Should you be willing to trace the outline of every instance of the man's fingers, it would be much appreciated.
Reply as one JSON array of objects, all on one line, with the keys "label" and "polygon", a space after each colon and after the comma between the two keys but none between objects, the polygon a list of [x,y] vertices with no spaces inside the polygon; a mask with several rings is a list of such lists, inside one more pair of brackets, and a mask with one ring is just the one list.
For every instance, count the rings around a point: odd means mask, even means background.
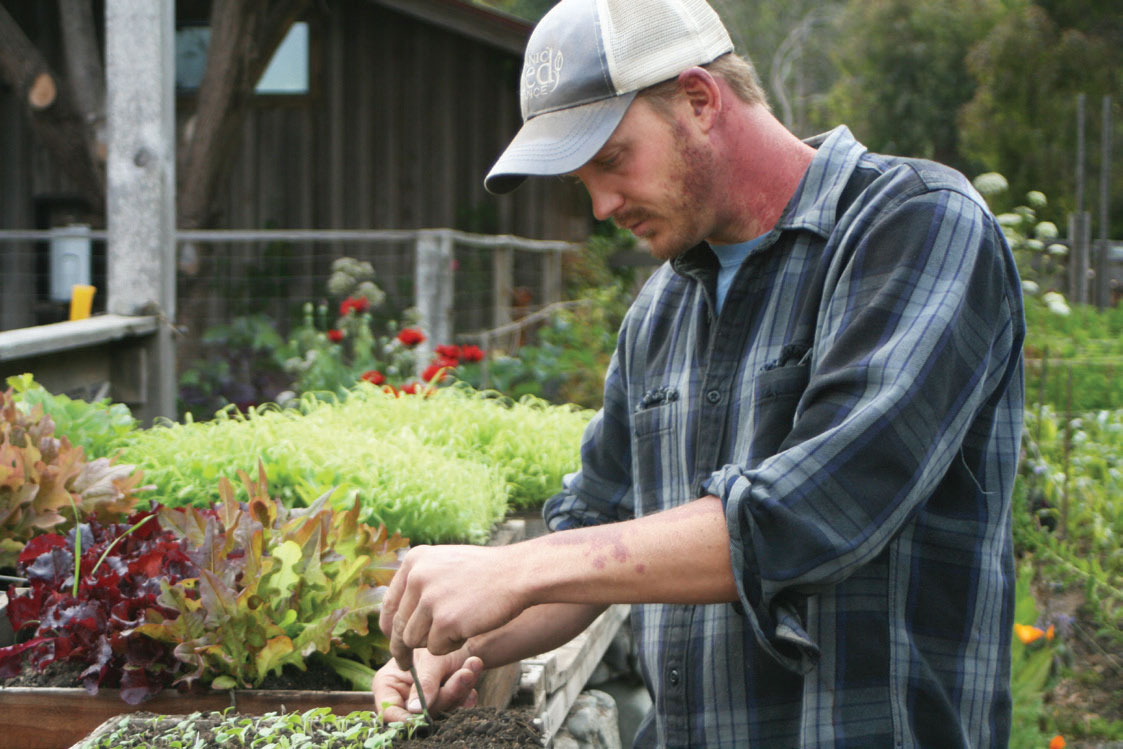
[{"label": "man's fingers", "polygon": [[406,698],[409,692],[410,683],[408,679],[408,674],[393,672],[390,667],[383,667],[374,678],[372,682],[372,694],[376,710],[380,713],[386,722],[398,722],[407,720],[412,716],[406,708]]},{"label": "man's fingers", "polygon": [[401,606],[394,619],[390,644],[390,651],[402,670],[408,670],[413,661],[412,654],[414,649],[427,647],[431,620],[424,607],[418,607],[412,602],[405,602],[409,604]]},{"label": "man's fingers", "polygon": [[392,633],[394,621],[399,611],[401,597],[405,589],[405,585],[408,572],[404,559],[402,565],[395,573],[385,594],[380,604],[379,627],[385,636],[390,637]]},{"label": "man's fingers", "polygon": [[467,660],[464,665],[450,676],[441,686],[434,699],[430,700],[431,710],[435,712],[447,712],[459,706],[473,706],[478,698],[475,688],[482,669],[482,661],[478,658],[474,657]]}]

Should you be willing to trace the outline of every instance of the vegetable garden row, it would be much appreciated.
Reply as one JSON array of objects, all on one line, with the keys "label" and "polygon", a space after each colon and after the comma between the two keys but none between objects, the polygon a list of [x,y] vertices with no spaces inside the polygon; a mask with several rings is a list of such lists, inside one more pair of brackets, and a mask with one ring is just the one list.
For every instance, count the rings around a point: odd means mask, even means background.
[{"label": "vegetable garden row", "polygon": [[421,395],[400,395],[361,382],[346,397],[304,398],[289,408],[265,407],[243,414],[231,409],[206,422],[169,423],[140,430],[121,404],[92,404],[49,393],[27,376],[10,379],[10,389],[0,396],[0,570],[21,589],[12,595],[7,610],[19,643],[0,649],[0,679],[41,671],[60,673],[89,690],[117,689],[123,701],[136,705],[171,687],[223,689],[259,687],[269,678],[311,667],[332,670],[354,690],[368,691],[373,670],[388,658],[376,621],[382,592],[409,543],[482,542],[510,510],[540,504],[577,465],[577,446],[590,412],[528,397],[515,401],[461,386],[433,389]]}]

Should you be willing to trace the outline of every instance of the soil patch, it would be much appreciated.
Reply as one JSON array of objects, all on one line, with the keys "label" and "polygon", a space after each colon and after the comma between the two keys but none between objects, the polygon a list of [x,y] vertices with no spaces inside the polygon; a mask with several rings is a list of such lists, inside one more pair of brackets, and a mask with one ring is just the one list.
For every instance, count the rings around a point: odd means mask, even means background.
[{"label": "soil patch", "polygon": [[[401,737],[389,745],[394,749],[529,749],[542,747],[541,735],[530,712],[525,709],[501,710],[489,707],[459,708],[448,715],[437,717],[432,725],[410,738]],[[157,716],[153,713],[137,712],[130,717],[128,728],[128,747],[146,747],[150,749],[169,749],[173,744],[160,738],[176,720],[177,716]],[[214,728],[223,717],[217,712],[210,712],[196,718],[193,725],[203,746],[216,746]],[[315,747],[331,743],[328,735],[315,736],[315,730],[308,733]],[[362,746],[365,736],[356,737],[354,747]],[[252,726],[245,738],[252,742],[254,735]]]},{"label": "soil patch", "polygon": [[436,719],[428,735],[395,742],[393,747],[444,747],[450,749],[515,749],[523,747],[542,747],[541,734],[534,722],[534,716],[527,710],[501,710],[494,708],[478,707],[459,709],[447,715]]}]

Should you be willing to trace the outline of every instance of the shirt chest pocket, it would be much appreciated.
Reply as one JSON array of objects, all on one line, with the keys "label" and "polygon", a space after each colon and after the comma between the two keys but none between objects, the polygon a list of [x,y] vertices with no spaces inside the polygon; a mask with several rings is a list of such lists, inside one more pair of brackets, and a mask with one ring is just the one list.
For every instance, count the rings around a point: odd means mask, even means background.
[{"label": "shirt chest pocket", "polygon": [[688,473],[684,451],[684,438],[685,420],[682,400],[672,396],[650,404],[641,403],[632,418],[632,464],[633,486],[637,516],[649,514],[687,501]]},{"label": "shirt chest pocket", "polygon": [[784,441],[792,432],[798,403],[809,382],[810,367],[808,363],[802,362],[774,368],[760,373],[754,383],[753,412],[753,427],[750,448],[750,466],[755,465],[780,451]]}]

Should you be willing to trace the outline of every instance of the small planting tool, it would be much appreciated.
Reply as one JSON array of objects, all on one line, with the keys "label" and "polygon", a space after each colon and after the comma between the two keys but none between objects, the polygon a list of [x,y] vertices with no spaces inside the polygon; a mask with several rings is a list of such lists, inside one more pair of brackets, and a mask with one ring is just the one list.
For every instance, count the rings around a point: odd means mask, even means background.
[{"label": "small planting tool", "polygon": [[426,698],[423,691],[418,674],[414,665],[411,664],[409,671],[414,682],[417,688],[417,693],[421,706],[423,715],[424,715],[427,722],[431,719],[428,711]]}]

